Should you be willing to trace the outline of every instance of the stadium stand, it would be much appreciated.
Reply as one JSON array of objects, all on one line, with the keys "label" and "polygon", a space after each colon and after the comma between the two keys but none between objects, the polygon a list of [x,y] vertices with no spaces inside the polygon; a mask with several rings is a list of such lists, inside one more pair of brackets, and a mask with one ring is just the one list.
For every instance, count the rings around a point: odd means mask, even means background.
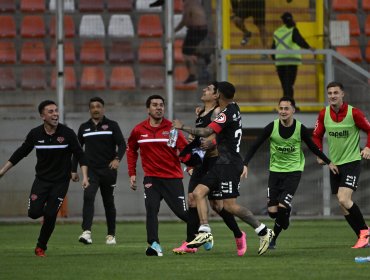
[{"label": "stadium stand", "polygon": [[184,61],[185,61],[183,56],[182,51],[183,40],[181,39],[176,39],[174,43],[174,59],[176,63],[184,63]]},{"label": "stadium stand", "polygon": [[152,12],[150,13],[156,12],[160,12],[162,11],[161,7],[150,7],[149,5],[153,2],[155,1],[151,0],[136,0],[136,10],[140,12]]},{"label": "stadium stand", "polygon": [[93,40],[95,41],[84,41],[80,49],[80,62],[84,64],[101,64],[105,62],[105,50],[101,41],[97,40]]},{"label": "stadium stand", "polygon": [[370,12],[370,0],[362,0],[362,7],[363,11],[367,13],[368,12]]},{"label": "stadium stand", "polygon": [[164,59],[163,48],[160,41],[142,41],[140,45],[138,55],[138,59],[140,63],[163,63]]},{"label": "stadium stand", "polygon": [[196,83],[186,84],[183,83],[183,82],[189,75],[189,73],[186,67],[184,66],[176,66],[175,69],[175,89],[180,90],[196,90],[198,86]]},{"label": "stadium stand", "polygon": [[131,90],[136,88],[135,78],[133,70],[131,66],[117,66],[112,68],[112,72],[111,73],[109,82],[110,86],[110,89],[115,90]]},{"label": "stadium stand", "polygon": [[[72,16],[70,15],[64,15],[64,34],[66,38],[71,38],[75,37],[75,24]],[[49,32],[51,37],[55,37],[56,31],[56,18],[54,15],[51,19],[50,23]]]},{"label": "stadium stand", "polygon": [[365,58],[368,63],[370,63],[370,41],[369,39],[365,52]]},{"label": "stadium stand", "polygon": [[[175,33],[175,37],[177,38],[181,38],[185,37],[187,29],[188,28],[184,27],[182,29]],[[174,26],[175,28],[182,19],[182,15],[180,14],[175,14],[174,17]]]},{"label": "stadium stand", "polygon": [[105,29],[102,17],[101,15],[83,15],[81,21],[80,25],[79,30],[80,37],[99,38],[105,37]]},{"label": "stadium stand", "polygon": [[99,66],[87,66],[83,68],[80,84],[82,90],[104,90],[106,87],[106,80],[104,68]]},{"label": "stadium stand", "polygon": [[130,15],[112,15],[109,21],[108,30],[108,35],[109,37],[118,38],[123,38],[130,37],[130,38],[134,37],[134,30],[132,21]]},{"label": "stadium stand", "polygon": [[45,90],[47,86],[45,73],[45,69],[44,68],[39,66],[35,67],[23,67],[21,77],[21,88],[24,90]]},{"label": "stadium stand", "polygon": [[15,20],[13,16],[3,15],[5,16],[0,16],[0,38],[12,38],[16,37],[17,32],[16,29],[16,25]]},{"label": "stadium stand", "polygon": [[45,0],[21,0],[20,3],[20,8],[21,12],[26,13],[44,13],[45,11]]},{"label": "stadium stand", "polygon": [[356,13],[358,9],[358,5],[357,0],[333,0],[332,5],[333,10],[339,12],[351,12]]},{"label": "stadium stand", "polygon": [[161,23],[161,21],[159,15],[153,14],[146,14],[140,16],[138,26],[138,31],[137,33],[139,37],[162,37],[163,35],[163,29]]},{"label": "stadium stand", "polygon": [[139,84],[141,89],[163,89],[165,84],[165,78],[164,74],[165,70],[164,67],[160,66],[146,66],[140,65],[139,74]]},{"label": "stadium stand", "polygon": [[21,26],[21,36],[25,38],[42,38],[46,36],[45,22],[42,16],[34,15],[30,16],[25,16],[22,21]]},{"label": "stadium stand", "polygon": [[16,82],[14,72],[12,68],[8,67],[0,67],[0,90],[4,91],[9,90],[15,90],[16,88]]},{"label": "stadium stand", "polygon": [[182,13],[183,9],[183,0],[174,0],[174,12],[177,13]]},{"label": "stadium stand", "polygon": [[354,39],[351,39],[351,41],[350,46],[341,46],[336,48],[336,51],[344,56],[354,62],[362,62],[362,58],[361,51],[360,49],[358,40]]},{"label": "stadium stand", "polygon": [[108,11],[113,13],[122,12],[131,12],[133,9],[133,0],[107,0],[107,7]]},{"label": "stadium stand", "polygon": [[[68,13],[69,12],[74,12],[75,10],[75,1],[73,0],[64,0],[64,11]],[[50,0],[49,5],[49,10],[54,12],[56,9],[56,0]]]},{"label": "stadium stand", "polygon": [[0,3],[0,12],[5,13],[11,13],[15,12],[16,8],[15,0],[1,0]]},{"label": "stadium stand", "polygon": [[[74,64],[76,60],[75,50],[74,43],[73,41],[67,41],[65,42],[64,43],[64,62],[67,64]],[[52,45],[50,48],[50,61],[52,64],[56,63],[56,48],[55,43],[54,41]]]},{"label": "stadium stand", "polygon": [[80,0],[78,1],[79,11],[82,13],[88,12],[97,13],[103,12],[104,8],[104,0]]},{"label": "stadium stand", "polygon": [[[75,90],[77,87],[77,82],[76,75],[74,67],[68,66],[64,68],[64,86],[66,90]],[[51,88],[54,89],[56,88],[56,69],[53,69],[52,75],[51,78]]]},{"label": "stadium stand", "polygon": [[360,29],[357,16],[356,14],[339,14],[336,16],[337,20],[346,21],[350,22],[349,23],[350,33],[351,36],[359,36],[360,34]]},{"label": "stadium stand", "polygon": [[109,54],[109,62],[114,64],[119,63],[133,63],[135,59],[135,56],[131,41],[113,41],[109,49],[108,56]]},{"label": "stadium stand", "polygon": [[45,64],[46,62],[46,54],[45,47],[43,41],[26,41],[22,43],[21,53],[21,57],[20,62],[23,64]]},{"label": "stadium stand", "polygon": [[0,41],[0,63],[3,64],[15,64],[17,59],[16,51],[14,42],[12,41]]},{"label": "stadium stand", "polygon": [[370,36],[370,14],[368,16],[367,14],[365,25],[365,29],[364,27],[365,34],[366,36]]}]

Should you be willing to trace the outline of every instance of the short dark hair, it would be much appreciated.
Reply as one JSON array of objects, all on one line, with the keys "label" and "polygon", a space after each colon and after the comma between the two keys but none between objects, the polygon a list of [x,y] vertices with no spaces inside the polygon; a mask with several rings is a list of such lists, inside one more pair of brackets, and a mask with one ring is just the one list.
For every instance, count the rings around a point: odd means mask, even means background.
[{"label": "short dark hair", "polygon": [[216,81],[214,81],[210,84],[214,86],[214,93],[217,93],[218,87],[218,82]]},{"label": "short dark hair", "polygon": [[294,19],[293,21],[293,16],[290,12],[286,12],[281,15],[281,18],[284,24],[289,28],[294,27],[296,25]]},{"label": "short dark hair", "polygon": [[38,110],[40,114],[41,115],[45,107],[52,104],[55,105],[57,104],[54,101],[50,100],[45,100],[41,102],[38,106]]},{"label": "short dark hair", "polygon": [[333,87],[338,87],[342,90],[344,90],[344,87],[342,83],[335,81],[330,82],[327,86],[326,89]]},{"label": "short dark hair", "polygon": [[90,99],[89,104],[89,108],[91,104],[91,103],[95,102],[99,102],[100,103],[104,106],[105,104],[103,99],[99,97],[94,97]]},{"label": "short dark hair", "polygon": [[233,99],[234,97],[235,91],[235,87],[230,83],[226,81],[222,81],[217,83],[218,87],[218,91],[227,99]]},{"label": "short dark hair", "polygon": [[161,99],[165,105],[165,101],[163,97],[159,95],[152,95],[148,97],[146,101],[146,108],[149,108],[151,103],[151,100],[154,99]]},{"label": "short dark hair", "polygon": [[296,106],[294,98],[288,96],[284,96],[280,98],[279,103],[279,104],[283,101],[285,101],[290,102],[293,107],[296,108]]}]

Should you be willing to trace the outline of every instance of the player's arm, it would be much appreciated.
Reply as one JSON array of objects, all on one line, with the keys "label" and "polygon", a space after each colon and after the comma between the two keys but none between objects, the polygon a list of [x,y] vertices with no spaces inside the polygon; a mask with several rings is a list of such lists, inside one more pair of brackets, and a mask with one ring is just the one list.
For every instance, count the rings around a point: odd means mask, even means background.
[{"label": "player's arm", "polygon": [[121,130],[118,124],[119,123],[114,122],[113,133],[114,140],[117,148],[117,153],[114,159],[110,162],[109,167],[112,169],[118,169],[120,162],[122,159],[125,153],[127,147]]},{"label": "player's arm", "polygon": [[138,157],[138,152],[139,146],[137,140],[136,133],[136,129],[134,128],[131,133],[128,139],[127,146],[126,155],[128,167],[128,173],[130,177],[130,188],[134,190],[138,189],[137,188],[136,181],[136,165]]},{"label": "player's arm", "polygon": [[[71,149],[73,155],[76,159],[79,162],[82,174],[82,186],[85,190],[89,185],[88,174],[87,175],[88,166],[87,168],[88,163],[87,159],[78,140],[77,136],[72,129],[71,131],[70,129],[70,136],[69,134],[70,139],[70,143]],[[72,175],[72,179],[75,179],[74,175],[73,177]]]},{"label": "player's arm", "polygon": [[367,142],[365,147],[361,152],[361,156],[365,159],[370,159],[370,124],[369,122],[361,110],[354,108],[353,111],[353,116],[356,126],[367,134]]},{"label": "player's arm", "polygon": [[[324,109],[320,111],[319,115],[315,124],[315,127],[312,135],[312,139],[316,146],[321,150],[323,149],[323,137],[325,133],[324,119],[325,115],[326,108],[324,108]],[[324,163],[318,156],[317,158],[317,162],[322,165]]]},{"label": "player's arm", "polygon": [[198,128],[194,127],[186,126],[180,121],[176,119],[177,120],[173,120],[173,127],[177,129],[181,130],[193,135],[203,137],[207,137],[214,133],[214,130],[209,126],[202,128]]},{"label": "player's arm", "polygon": [[6,172],[13,167],[13,164],[9,161],[8,160],[0,170],[0,178],[4,175],[5,175]]}]

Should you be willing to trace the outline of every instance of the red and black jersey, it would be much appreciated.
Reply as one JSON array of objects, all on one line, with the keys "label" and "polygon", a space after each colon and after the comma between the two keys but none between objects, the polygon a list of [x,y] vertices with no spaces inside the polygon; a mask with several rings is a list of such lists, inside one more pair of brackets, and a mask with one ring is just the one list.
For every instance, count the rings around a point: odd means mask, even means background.
[{"label": "red and black jersey", "polygon": [[148,176],[164,178],[183,178],[183,174],[178,154],[187,145],[187,141],[181,131],[179,131],[176,147],[174,148],[167,146],[168,138],[173,123],[164,118],[158,127],[150,126],[149,118],[134,127],[128,139],[127,154],[128,170],[129,176],[136,175],[136,165],[140,150],[141,161],[145,176]]},{"label": "red and black jersey", "polygon": [[[362,111],[357,108],[353,108],[352,113],[355,124],[358,128],[364,131],[367,135],[367,142],[366,147],[370,147],[370,123],[366,118]],[[315,127],[312,138],[316,145],[322,150],[322,140],[325,133],[324,119],[326,110],[326,107],[320,111],[318,118],[316,122]],[[333,121],[338,123],[342,121],[346,117],[348,109],[348,103],[343,103],[338,112],[335,112],[330,106],[330,116]]]},{"label": "red and black jersey", "polygon": [[87,162],[83,151],[73,130],[62,124],[58,124],[57,128],[54,134],[52,135],[47,134],[43,124],[31,130],[28,134],[23,144],[13,154],[9,160],[14,166],[22,159],[28,155],[34,148],[36,149],[37,163],[35,168],[36,172],[36,177],[44,181],[48,181],[52,182],[57,181],[66,181],[70,179],[71,175],[71,161],[72,153],[76,158],[80,164],[86,166]]}]

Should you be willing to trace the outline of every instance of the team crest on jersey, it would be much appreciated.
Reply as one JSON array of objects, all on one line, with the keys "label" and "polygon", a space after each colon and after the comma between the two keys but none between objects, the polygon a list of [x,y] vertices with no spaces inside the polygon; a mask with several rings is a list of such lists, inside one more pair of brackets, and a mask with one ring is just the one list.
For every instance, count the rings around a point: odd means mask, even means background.
[{"label": "team crest on jersey", "polygon": [[144,184],[145,189],[146,188],[148,188],[152,187],[152,183],[148,183]]},{"label": "team crest on jersey", "polygon": [[162,135],[169,135],[169,131],[164,131],[163,130]]},{"label": "team crest on jersey", "polygon": [[225,123],[226,121],[226,115],[224,113],[220,113],[215,120],[216,123]]},{"label": "team crest on jersey", "polygon": [[65,139],[64,137],[58,137],[57,140],[59,143],[63,143]]},{"label": "team crest on jersey", "polygon": [[32,194],[30,197],[32,201],[34,201],[39,197],[35,194]]},{"label": "team crest on jersey", "polygon": [[104,130],[107,130],[109,126],[106,124],[105,124],[100,127]]}]

